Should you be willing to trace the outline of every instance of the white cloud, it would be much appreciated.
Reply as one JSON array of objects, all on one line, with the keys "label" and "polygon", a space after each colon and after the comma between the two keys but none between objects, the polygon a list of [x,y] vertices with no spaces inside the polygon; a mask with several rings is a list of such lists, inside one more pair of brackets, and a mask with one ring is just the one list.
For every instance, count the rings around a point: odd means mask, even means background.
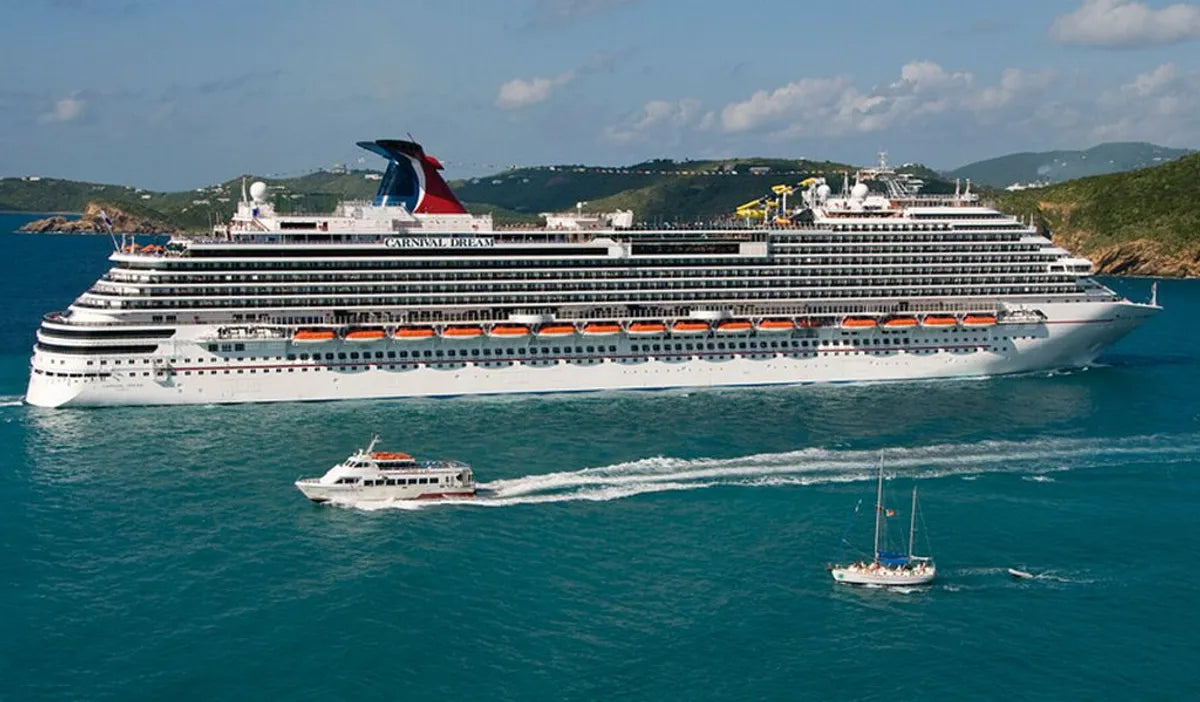
[{"label": "white cloud", "polygon": [[677,140],[680,129],[694,125],[703,119],[700,101],[693,99],[685,99],[677,101],[653,100],[648,102],[631,116],[623,125],[606,127],[603,132],[604,138],[614,144],[627,144],[640,141],[672,141]]},{"label": "white cloud", "polygon": [[987,86],[967,99],[966,107],[978,111],[996,110],[1006,107],[1021,96],[1039,92],[1049,87],[1054,78],[1054,73],[1048,70],[1029,72],[1009,67],[1002,72],[1001,79],[997,85]]},{"label": "white cloud", "polygon": [[546,101],[550,96],[554,89],[570,82],[575,76],[575,71],[569,71],[554,78],[537,77],[530,80],[514,79],[501,85],[495,104],[499,108],[509,110],[522,108]]},{"label": "white cloud", "polygon": [[913,61],[901,67],[898,79],[886,85],[867,90],[857,88],[848,77],[801,79],[771,91],[759,90],[746,100],[730,103],[720,110],[719,126],[727,133],[767,130],[777,137],[829,136],[876,132],[940,115],[971,112],[978,117],[1005,110],[1046,88],[1054,78],[1050,72],[1029,73],[1014,69],[1005,70],[998,84],[976,88],[973,74],[963,71],[949,71],[931,61]]},{"label": "white cloud", "polygon": [[1125,0],[1084,0],[1083,4],[1074,11],[1056,18],[1050,28],[1050,38],[1061,43],[1108,47],[1128,47],[1174,43],[1200,37],[1200,7],[1182,3],[1155,10],[1142,3]]},{"label": "white cloud", "polygon": [[40,115],[38,121],[42,123],[61,123],[73,121],[79,118],[84,114],[87,104],[86,100],[75,96],[57,99],[50,110]]},{"label": "white cloud", "polygon": [[1200,127],[1193,116],[1200,112],[1200,71],[1187,72],[1178,70],[1174,64],[1165,63],[1150,71],[1136,76],[1128,82],[1101,94],[1095,105],[1095,121],[1091,131],[1093,138],[1100,140],[1142,140],[1173,144],[1195,144],[1200,138]]}]

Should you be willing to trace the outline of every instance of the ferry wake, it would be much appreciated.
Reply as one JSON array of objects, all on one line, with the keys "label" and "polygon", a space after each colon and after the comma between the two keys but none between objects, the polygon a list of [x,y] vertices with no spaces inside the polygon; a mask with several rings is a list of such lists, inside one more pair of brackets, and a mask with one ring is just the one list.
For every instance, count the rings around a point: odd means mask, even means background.
[{"label": "ferry wake", "polygon": [[469,215],[440,175],[441,164],[412,141],[378,140],[358,144],[388,161],[375,201],[344,202],[331,214],[280,214],[266,196],[266,185],[254,182],[230,221],[203,235],[174,235],[165,246],[123,243],[110,255],[111,269],[64,311],[46,314],[37,332],[26,402],[43,407],[253,402],[918,379],[1006,374],[1087,365],[1106,347],[1158,312],[1159,306],[1128,301],[1091,278],[1091,262],[1073,256],[1021,221],[982,205],[969,188],[951,195],[922,195],[917,182],[881,164],[845,179],[838,194],[821,178],[808,178],[793,189],[798,205],[741,226],[664,230],[634,228],[630,212],[605,217],[551,216],[545,228],[496,229],[489,215]]}]

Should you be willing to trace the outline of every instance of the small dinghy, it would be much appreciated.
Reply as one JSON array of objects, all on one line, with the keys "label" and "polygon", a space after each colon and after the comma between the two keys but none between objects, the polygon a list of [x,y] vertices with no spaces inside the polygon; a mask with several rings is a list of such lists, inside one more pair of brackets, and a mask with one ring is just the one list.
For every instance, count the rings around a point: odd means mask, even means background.
[{"label": "small dinghy", "polygon": [[1014,568],[1008,568],[1007,571],[1009,575],[1015,578],[1020,579],[1031,579],[1035,577],[1034,575],[1026,571],[1021,570]]}]

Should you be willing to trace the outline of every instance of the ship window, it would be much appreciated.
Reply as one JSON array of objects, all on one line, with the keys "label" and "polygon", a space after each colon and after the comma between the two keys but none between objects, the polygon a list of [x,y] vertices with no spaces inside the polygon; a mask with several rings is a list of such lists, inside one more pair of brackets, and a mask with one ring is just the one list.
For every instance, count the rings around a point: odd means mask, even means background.
[{"label": "ship window", "polygon": [[325,359],[328,360],[333,360],[334,358],[334,354],[330,352],[329,352],[325,354]]},{"label": "ship window", "polygon": [[384,354],[380,351],[375,353],[375,357],[376,359],[380,359],[384,358]]},{"label": "ship window", "polygon": [[287,360],[292,361],[296,360],[297,358],[296,354],[288,354],[287,356]]},{"label": "ship window", "polygon": [[355,352],[351,352],[349,355],[350,359],[357,360],[359,357],[359,353]]},{"label": "ship window", "polygon": [[208,343],[207,348],[209,352],[217,352],[218,348],[218,344],[209,344]]},{"label": "ship window", "polygon": [[336,357],[340,360],[345,360],[347,356],[345,352],[339,352]]},{"label": "ship window", "polygon": [[245,349],[245,345],[240,343],[234,345],[234,350],[237,351],[244,351]]}]

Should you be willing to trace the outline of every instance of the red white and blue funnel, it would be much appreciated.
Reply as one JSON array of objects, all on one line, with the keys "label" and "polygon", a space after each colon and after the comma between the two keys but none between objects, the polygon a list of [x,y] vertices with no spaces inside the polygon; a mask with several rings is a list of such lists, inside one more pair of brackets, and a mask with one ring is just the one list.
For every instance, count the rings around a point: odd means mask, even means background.
[{"label": "red white and blue funnel", "polygon": [[437,171],[444,168],[437,159],[425,153],[420,145],[411,141],[397,140],[357,141],[359,146],[388,159],[389,164],[373,204],[379,206],[393,206],[404,205],[409,212],[416,214],[466,214],[467,212]]}]

